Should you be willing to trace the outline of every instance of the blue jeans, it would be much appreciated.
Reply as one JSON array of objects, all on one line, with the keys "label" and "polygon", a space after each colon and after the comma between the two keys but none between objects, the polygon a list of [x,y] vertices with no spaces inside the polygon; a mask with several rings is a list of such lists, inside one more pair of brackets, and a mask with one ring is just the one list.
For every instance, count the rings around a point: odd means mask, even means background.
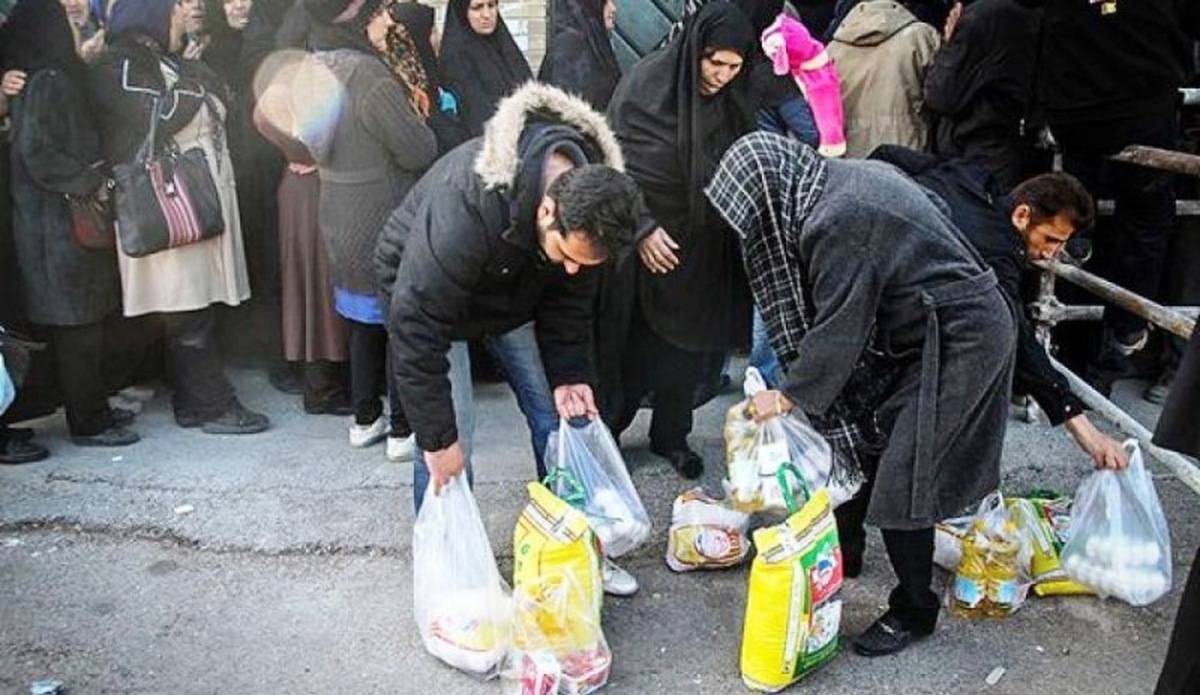
[{"label": "blue jeans", "polygon": [[489,351],[496,360],[508,384],[513,391],[530,430],[532,447],[534,452],[539,480],[544,479],[546,472],[544,457],[548,439],[558,428],[559,416],[547,378],[537,341],[534,323],[529,322],[503,335],[488,338],[486,343]]},{"label": "blue jeans", "polygon": [[[545,476],[544,453],[549,436],[558,428],[558,415],[548,383],[536,339],[534,324],[531,322],[500,336],[487,338],[487,347],[496,359],[515,395],[529,427],[540,481]],[[469,483],[474,481],[471,462],[472,444],[476,417],[469,354],[466,343],[454,342],[448,354],[453,404],[460,441],[464,449]],[[425,460],[425,453],[418,447],[414,459],[413,481],[415,509],[419,512],[429,480],[429,473]]]},{"label": "blue jeans", "polygon": [[756,307],[753,313],[752,346],[749,358],[749,365],[757,368],[764,378],[769,388],[777,388],[782,385],[784,378],[783,370],[774,351],[770,345],[767,326],[760,312]]}]

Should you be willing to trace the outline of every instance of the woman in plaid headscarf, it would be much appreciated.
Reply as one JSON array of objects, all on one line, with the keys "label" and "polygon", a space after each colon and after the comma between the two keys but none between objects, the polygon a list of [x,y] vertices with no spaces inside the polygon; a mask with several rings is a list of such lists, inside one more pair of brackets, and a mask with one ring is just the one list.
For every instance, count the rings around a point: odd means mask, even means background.
[{"label": "woman in plaid headscarf", "polygon": [[889,598],[889,610],[855,641],[855,650],[869,657],[892,653],[934,630],[940,606],[931,588],[934,522],[954,515],[997,488],[1014,357],[1015,319],[990,269],[962,238],[936,200],[894,168],[877,162],[824,161],[811,148],[771,134],[755,133],[742,138],[725,154],[705,194],[740,237],[752,292],[769,328],[771,343],[788,370],[784,386],[755,398],[756,410],[767,417],[798,406],[819,420],[839,413],[839,401],[860,397],[871,384],[856,377],[874,341],[899,372],[880,395],[875,417],[886,442],[860,505],[866,521],[880,528],[899,583]]}]

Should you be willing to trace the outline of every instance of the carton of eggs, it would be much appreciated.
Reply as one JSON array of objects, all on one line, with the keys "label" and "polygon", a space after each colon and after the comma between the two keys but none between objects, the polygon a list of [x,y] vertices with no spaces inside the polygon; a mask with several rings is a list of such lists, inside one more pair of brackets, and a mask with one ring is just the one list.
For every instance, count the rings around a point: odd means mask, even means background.
[{"label": "carton of eggs", "polygon": [[1159,564],[1163,558],[1160,547],[1154,541],[1140,541],[1119,535],[1109,536],[1093,536],[1087,539],[1082,552],[1067,553],[1064,562],[1064,569],[1071,578],[1095,590],[1103,596],[1114,596],[1135,605],[1147,605],[1169,591],[1169,583]]}]

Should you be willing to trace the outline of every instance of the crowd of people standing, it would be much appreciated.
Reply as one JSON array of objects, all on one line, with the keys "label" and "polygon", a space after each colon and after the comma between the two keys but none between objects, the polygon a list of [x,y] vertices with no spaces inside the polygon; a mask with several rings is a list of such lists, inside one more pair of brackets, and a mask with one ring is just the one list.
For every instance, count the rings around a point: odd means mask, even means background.
[{"label": "crowd of people standing", "polygon": [[[3,323],[44,341],[71,438],[81,447],[135,444],[134,413],[110,399],[137,378],[128,362],[159,362],[178,425],[214,434],[254,434],[270,427],[269,416],[244,407],[225,373],[217,325],[254,294],[279,305],[279,361],[290,365],[306,412],[349,417],[348,444],[363,448],[384,441],[388,460],[414,460],[414,501],[470,468],[473,421],[469,340],[490,352],[526,418],[540,477],[547,438],[562,417],[602,417],[618,437],[642,407],[653,409],[649,447],[686,478],[698,478],[706,463],[689,445],[693,410],[714,393],[729,353],[748,349],[772,387],[753,404],[763,417],[798,407],[872,484],[840,514],[848,574],[862,563],[864,521],[880,526],[899,582],[887,613],[855,642],[864,655],[892,653],[933,630],[932,525],[996,486],[1011,383],[1034,397],[1102,469],[1126,465],[1121,446],[1098,430],[1035,340],[1021,301],[1020,272],[1030,257],[1089,262],[1117,281],[1149,297],[1158,292],[1174,210],[1170,176],[1102,160],[1127,143],[1173,147],[1179,136],[1176,91],[1194,74],[1200,12],[1173,0],[1092,2],[1013,0],[690,1],[663,45],[622,70],[613,47],[613,0],[553,0],[546,56],[535,74],[501,16],[498,0],[449,0],[440,32],[433,7],[397,0],[17,0],[0,27],[0,112],[6,116]],[[131,252],[125,229],[105,247],[79,238],[79,206],[120,207],[127,171],[162,149],[201,153],[219,212],[219,233],[145,254]],[[1147,340],[1144,321],[1110,310],[1088,377],[1106,390]],[[48,454],[26,430],[2,424],[0,450],[4,464],[38,460]],[[1113,190],[1117,201],[1114,227],[1093,235],[1094,198]],[[1046,173],[1035,143],[1049,132],[1062,150],[1065,173]],[[608,563],[605,582],[620,594],[637,590],[634,579]],[[3,415],[10,424],[31,415],[29,406]]]}]

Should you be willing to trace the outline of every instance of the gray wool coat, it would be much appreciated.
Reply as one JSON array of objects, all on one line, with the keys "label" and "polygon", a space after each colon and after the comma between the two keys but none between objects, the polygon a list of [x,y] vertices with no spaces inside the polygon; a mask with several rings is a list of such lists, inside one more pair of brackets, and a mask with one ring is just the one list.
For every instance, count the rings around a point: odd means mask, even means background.
[{"label": "gray wool coat", "polygon": [[962,238],[937,202],[893,167],[882,163],[829,161],[826,187],[803,225],[800,242],[815,320],[797,347],[799,357],[789,365],[784,392],[809,413],[823,414],[840,394],[875,330],[884,349],[901,364],[902,376],[878,408],[878,422],[888,439],[878,467],[866,521],[885,529],[923,529],[974,504],[997,486],[1015,352],[1016,321],[990,270]]},{"label": "gray wool coat", "polygon": [[[311,105],[317,112],[301,107],[296,112],[310,114],[301,120],[310,128],[300,138],[317,160],[321,182],[319,223],[329,256],[333,286],[361,295],[375,297],[379,286],[372,262],[377,239],[388,217],[427,168],[435,161],[438,153],[436,137],[410,106],[404,88],[379,58],[361,51],[345,49],[315,53],[314,60],[328,69],[342,87],[342,102],[332,125],[318,113],[329,104],[328,98]],[[327,84],[324,90],[298,90],[309,98],[329,93]]]},{"label": "gray wool coat", "polygon": [[100,251],[84,249],[75,243],[71,231],[71,215],[64,194],[88,194],[98,189],[104,178],[93,165],[100,160],[100,141],[89,120],[87,104],[80,78],[58,70],[46,69],[34,74],[13,106],[14,136],[12,155],[12,189],[15,244],[26,309],[31,323],[50,326],[80,326],[99,322],[120,308],[120,288],[115,250]]}]

